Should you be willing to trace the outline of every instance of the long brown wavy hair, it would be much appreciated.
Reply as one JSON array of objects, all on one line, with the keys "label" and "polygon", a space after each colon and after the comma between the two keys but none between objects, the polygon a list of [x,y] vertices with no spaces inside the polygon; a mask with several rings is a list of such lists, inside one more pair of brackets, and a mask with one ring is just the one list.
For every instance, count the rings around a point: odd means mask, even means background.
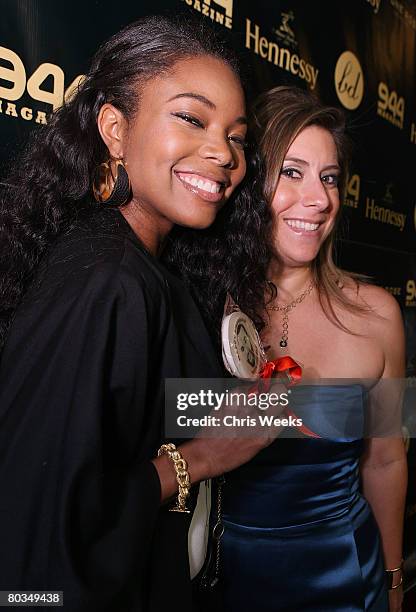
[{"label": "long brown wavy hair", "polygon": [[[340,201],[343,202],[351,150],[351,143],[346,133],[346,120],[342,109],[322,105],[316,97],[307,91],[291,86],[278,86],[260,95],[255,102],[253,110],[254,128],[265,165],[264,196],[267,201],[271,203],[277,188],[283,163],[287,152],[292,143],[301,131],[307,127],[314,125],[322,127],[332,135],[336,146],[340,170],[339,189]],[[370,308],[357,304],[341,290],[346,281],[351,280],[357,285],[369,279],[365,276],[345,271],[335,264],[333,253],[336,230],[341,212],[340,206],[334,227],[323,243],[317,257],[312,263],[312,273],[318,292],[320,302],[324,312],[332,322],[345,331],[351,333],[340,320],[334,309],[335,304],[355,314],[367,314]]]}]

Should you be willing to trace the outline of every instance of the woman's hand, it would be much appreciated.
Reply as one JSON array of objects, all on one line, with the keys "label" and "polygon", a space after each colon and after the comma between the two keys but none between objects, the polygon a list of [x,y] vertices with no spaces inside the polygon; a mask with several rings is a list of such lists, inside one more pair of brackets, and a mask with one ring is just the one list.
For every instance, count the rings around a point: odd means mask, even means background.
[{"label": "woman's hand", "polygon": [[[252,459],[257,453],[272,443],[284,427],[277,424],[269,425],[262,424],[260,420],[261,416],[275,419],[281,416],[285,408],[284,404],[269,404],[266,410],[262,410],[246,401],[241,405],[228,405],[215,412],[215,416],[220,419],[222,425],[218,427],[205,428],[197,437],[182,446],[181,450],[187,458],[192,482],[195,482],[215,477],[236,468]],[[271,393],[279,395],[288,393],[286,387],[276,380],[267,391],[269,398]],[[247,397],[253,392],[251,383],[249,387],[236,389],[241,395]]]},{"label": "woman's hand", "polygon": [[[236,417],[236,422],[232,425],[205,428],[193,439],[181,445],[178,449],[183,457],[187,461],[191,484],[215,477],[232,470],[249,461],[260,451],[272,443],[284,427],[279,425],[261,425],[258,418],[260,414],[277,419],[284,411],[285,405],[272,405],[264,412],[255,407],[246,404],[245,406],[228,406],[215,412],[215,417],[224,423],[224,418]],[[161,502],[177,493],[177,483],[174,469],[168,457],[164,455],[152,460],[158,472],[161,484]],[[268,392],[279,393],[287,393],[286,387],[277,382],[272,385]],[[252,419],[255,424],[248,426],[241,422],[242,419]]]}]

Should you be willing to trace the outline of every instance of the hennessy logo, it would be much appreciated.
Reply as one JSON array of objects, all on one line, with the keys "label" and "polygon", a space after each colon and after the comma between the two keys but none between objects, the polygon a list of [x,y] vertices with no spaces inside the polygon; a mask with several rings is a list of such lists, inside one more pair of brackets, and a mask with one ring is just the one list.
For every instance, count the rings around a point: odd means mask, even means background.
[{"label": "hennessy logo", "polygon": [[387,183],[385,193],[383,199],[384,202],[389,204],[390,205],[394,205],[394,201],[392,191],[393,187],[393,183]]},{"label": "hennessy logo", "polygon": [[289,22],[294,21],[295,17],[293,11],[283,12],[282,11],[281,16],[282,21],[280,26],[273,31],[279,39],[287,46],[297,47],[298,45],[296,39],[295,34],[293,30],[289,24]]},{"label": "hennessy logo", "polygon": [[[279,45],[262,35],[259,25],[252,23],[247,17],[246,22],[246,39],[245,46],[257,55],[278,67],[291,73],[306,81],[312,90],[316,87],[319,70],[302,57],[285,46]],[[278,30],[275,30],[276,36],[279,36]],[[283,27],[288,27],[288,23]]]},{"label": "hennessy logo", "polygon": [[295,36],[293,31],[288,24],[289,20],[294,20],[294,16],[293,11],[288,12],[290,13],[282,13],[282,23],[279,29],[283,32],[294,38]]},{"label": "hennessy logo", "polygon": [[366,197],[365,206],[365,217],[371,220],[390,225],[396,228],[401,232],[404,230],[407,215],[405,213],[397,212],[386,206],[378,206],[374,197]]},{"label": "hennessy logo", "polygon": [[346,51],[341,54],[336,65],[334,78],[336,91],[338,98],[345,108],[352,110],[356,109],[362,101],[364,89],[364,81],[362,68],[356,56],[351,51]]}]

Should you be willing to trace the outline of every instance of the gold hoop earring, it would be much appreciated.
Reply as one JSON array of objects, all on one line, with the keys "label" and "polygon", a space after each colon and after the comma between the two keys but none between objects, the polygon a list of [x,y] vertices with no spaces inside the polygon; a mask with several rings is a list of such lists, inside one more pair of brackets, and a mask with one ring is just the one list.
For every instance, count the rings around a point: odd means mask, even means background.
[{"label": "gold hoop earring", "polygon": [[[119,207],[125,205],[130,198],[131,192],[131,183],[124,163],[122,159],[112,160],[110,160],[102,163],[96,168],[92,186],[94,197],[96,201],[104,204],[110,207]],[[116,166],[113,174],[112,164]]]}]

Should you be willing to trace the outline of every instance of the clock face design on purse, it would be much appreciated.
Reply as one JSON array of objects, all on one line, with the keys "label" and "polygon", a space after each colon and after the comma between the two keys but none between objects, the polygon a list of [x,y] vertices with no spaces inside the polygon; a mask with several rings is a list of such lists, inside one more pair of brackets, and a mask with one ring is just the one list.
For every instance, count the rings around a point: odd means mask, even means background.
[{"label": "clock face design on purse", "polygon": [[251,319],[240,310],[236,310],[223,318],[221,333],[222,335],[222,350],[224,365],[231,374],[242,379],[257,379],[266,360],[263,347],[257,331]]},{"label": "clock face design on purse", "polygon": [[256,363],[255,355],[253,347],[250,338],[249,332],[246,328],[244,322],[238,321],[236,328],[236,336],[235,340],[237,353],[245,358],[249,366],[254,367]]}]

